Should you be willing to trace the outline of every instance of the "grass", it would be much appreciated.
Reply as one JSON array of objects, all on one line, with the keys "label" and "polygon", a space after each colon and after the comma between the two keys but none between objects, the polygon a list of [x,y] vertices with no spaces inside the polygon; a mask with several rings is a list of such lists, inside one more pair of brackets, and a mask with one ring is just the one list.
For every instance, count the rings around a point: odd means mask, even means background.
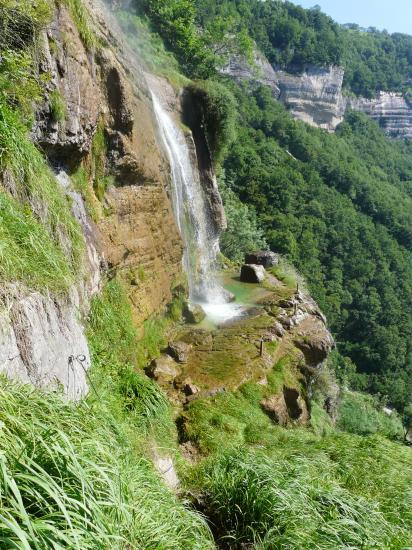
[{"label": "grass", "polygon": [[[17,113],[4,104],[0,103],[0,171],[7,174],[13,190],[14,199],[3,191],[1,200],[4,207],[2,213],[3,226],[0,247],[2,257],[1,276],[4,282],[17,280],[38,289],[47,289],[59,291],[67,289],[81,272],[84,244],[80,227],[73,217],[68,200],[52,174],[41,154],[27,136],[27,129],[21,121]],[[17,227],[16,221],[20,219],[21,225]]]},{"label": "grass", "polygon": [[397,439],[402,440],[404,435],[403,425],[401,420],[394,410],[391,415],[387,415],[372,396],[355,392],[346,391],[339,407],[338,427],[348,432],[361,435],[367,435],[379,433],[390,439]]},{"label": "grass", "polygon": [[183,428],[182,438],[193,442],[204,455],[217,452],[225,448],[231,448],[243,445],[253,445],[270,446],[278,436],[280,428],[271,421],[267,414],[263,412],[260,402],[266,397],[280,393],[285,385],[289,387],[299,387],[299,382],[294,370],[288,363],[288,358],[284,358],[275,365],[273,369],[267,376],[267,386],[251,382],[244,384],[236,391],[226,391],[218,394],[212,398],[198,399],[189,404],[181,418],[181,424]]},{"label": "grass", "polygon": [[52,119],[56,122],[60,122],[64,120],[66,115],[66,107],[64,99],[59,90],[57,88],[51,92],[49,100],[50,102],[50,107]]},{"label": "grass", "polygon": [[158,548],[179,549],[212,547],[209,531],[203,519],[178,500],[165,486],[149,461],[133,446],[123,425],[102,406],[69,404],[59,395],[45,394],[26,386],[12,384],[0,379],[0,422],[2,435],[0,442],[0,545],[5,548],[63,548],[84,549]]},{"label": "grass", "polygon": [[82,40],[87,49],[92,50],[98,45],[98,41],[95,33],[94,33],[90,16],[86,8],[81,0],[56,0],[58,4],[65,4],[68,8]]},{"label": "grass", "polygon": [[[378,439],[367,440],[367,444],[355,436],[337,436],[315,440],[297,431],[289,435],[289,443],[279,440],[279,446],[266,453],[259,450],[238,449],[221,452],[206,461],[197,469],[192,484],[201,492],[204,509],[213,523],[222,547],[239,548],[241,544],[251,544],[260,549],[285,548],[320,549],[341,548],[408,548],[412,542],[410,503],[411,499],[412,463],[410,450]],[[363,474],[363,469],[370,469],[375,476],[370,487],[348,483],[347,474],[354,469]],[[397,479],[395,492],[390,486],[393,476],[398,476],[402,466],[401,479]],[[383,459],[385,463],[383,476],[381,471]]]},{"label": "grass", "polygon": [[117,13],[117,17],[130,46],[152,72],[168,79],[173,86],[179,89],[189,82],[179,71],[179,65],[173,55],[165,49],[164,44],[160,37],[156,34],[151,32],[147,21],[126,11],[120,10]]}]

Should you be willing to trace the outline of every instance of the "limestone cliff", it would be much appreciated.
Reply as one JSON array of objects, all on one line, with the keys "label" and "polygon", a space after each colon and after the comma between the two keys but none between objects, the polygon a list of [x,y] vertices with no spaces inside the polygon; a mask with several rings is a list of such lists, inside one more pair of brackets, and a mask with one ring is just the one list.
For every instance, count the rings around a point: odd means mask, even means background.
[{"label": "limestone cliff", "polygon": [[382,91],[373,99],[344,97],[342,88],[345,69],[335,66],[326,67],[308,66],[302,70],[290,72],[274,69],[260,52],[255,53],[254,67],[243,58],[238,56],[233,57],[222,70],[222,74],[227,74],[238,80],[249,80],[270,86],[276,98],[282,102],[296,119],[301,120],[311,125],[333,132],[342,121],[346,111],[351,109],[363,112],[375,120],[389,136],[396,138],[410,138],[412,134],[412,106],[401,94]]}]

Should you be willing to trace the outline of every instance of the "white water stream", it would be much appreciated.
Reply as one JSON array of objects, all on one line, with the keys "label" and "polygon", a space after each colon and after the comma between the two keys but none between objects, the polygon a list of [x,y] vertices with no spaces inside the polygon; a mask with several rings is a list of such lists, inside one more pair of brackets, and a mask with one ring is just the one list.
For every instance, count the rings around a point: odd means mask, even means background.
[{"label": "white water stream", "polygon": [[184,245],[184,269],[188,278],[190,300],[201,305],[210,319],[217,323],[223,322],[239,315],[243,310],[241,305],[227,302],[227,294],[216,278],[216,259],[219,248],[218,238],[214,237],[208,209],[197,168],[193,166],[185,136],[180,128],[162,106],[156,96],[152,93],[153,104],[161,136],[169,161],[171,169],[172,191],[172,201],[175,217]]}]

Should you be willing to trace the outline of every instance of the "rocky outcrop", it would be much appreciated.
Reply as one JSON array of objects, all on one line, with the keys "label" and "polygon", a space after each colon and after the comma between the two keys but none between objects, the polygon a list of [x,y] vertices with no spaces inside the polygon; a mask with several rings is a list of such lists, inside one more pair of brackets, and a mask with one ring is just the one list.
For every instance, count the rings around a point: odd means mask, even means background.
[{"label": "rocky outcrop", "polygon": [[342,68],[333,66],[326,68],[308,66],[302,72],[290,73],[279,70],[275,70],[260,52],[255,52],[254,67],[243,58],[238,56],[231,59],[222,70],[223,74],[230,75],[238,81],[247,80],[270,86],[275,97],[284,103],[294,117],[307,123],[332,132],[343,119],[346,106],[342,93],[342,87],[344,72]]},{"label": "rocky outcrop", "polygon": [[286,426],[290,423],[297,425],[306,425],[310,418],[309,410],[306,401],[299,390],[295,388],[290,388],[284,385],[282,393],[271,396],[262,400],[261,405],[263,411],[271,418],[273,422],[282,426]]},{"label": "rocky outcrop", "polygon": [[[170,170],[158,138],[156,122],[144,71],[135,55],[121,41],[121,34],[101,3],[97,0],[85,3],[91,11],[93,31],[98,35],[100,45],[96,51],[88,51],[64,3],[56,8],[54,21],[42,38],[42,47],[39,53],[40,72],[47,75],[43,101],[37,113],[32,135],[53,165],[58,167],[57,178],[72,204],[73,213],[80,223],[86,240],[85,267],[81,270],[82,276],[66,297],[45,295],[22,288],[3,289],[0,311],[0,372],[43,387],[62,388],[69,398],[78,399],[87,392],[86,370],[91,364],[83,327],[91,296],[101,288],[101,272],[121,278],[132,301],[135,324],[140,324],[151,315],[161,311],[172,298],[173,289],[181,280],[182,243],[175,223],[168,194]],[[83,201],[93,195],[94,137],[98,128],[104,135],[105,145],[100,162],[112,184],[103,197],[92,198],[99,206],[101,214],[91,219]],[[90,179],[87,192],[75,192],[70,178],[80,167]]]},{"label": "rocky outcrop", "polygon": [[277,82],[280,89],[279,98],[291,112],[294,117],[311,125],[330,131],[334,131],[337,125],[342,122],[346,107],[346,103],[342,95],[342,87],[344,71],[341,67],[332,66],[326,68],[310,66],[299,74],[291,74],[284,71],[276,71]]},{"label": "rocky outcrop", "polygon": [[244,264],[241,268],[240,277],[240,281],[248,283],[260,283],[264,281],[265,277],[265,268],[261,265],[248,264]]},{"label": "rocky outcrop", "polygon": [[[93,55],[90,55],[84,47],[76,27],[64,5],[60,5],[56,12],[56,16],[47,32],[42,36],[43,44],[40,66],[40,73],[51,76],[45,91],[45,99],[37,114],[36,122],[32,132],[35,139],[53,160],[68,163],[76,162],[88,152],[97,124],[102,102],[101,93],[96,76],[97,67]],[[60,103],[61,114],[57,117],[54,110],[56,101]]]},{"label": "rocky outcrop", "polygon": [[205,193],[209,210],[209,217],[212,223],[211,229],[217,238],[227,226],[227,223],[222,200],[219,192],[216,178],[213,167],[213,163],[204,128],[202,121],[201,106],[193,95],[190,89],[185,89],[181,97],[182,120],[190,129],[192,133],[187,136],[187,140],[192,158],[192,162],[198,167],[201,183]]},{"label": "rocky outcrop", "polygon": [[245,256],[245,264],[251,264],[260,265],[266,268],[273,267],[279,263],[279,255],[271,251],[257,251],[255,252],[247,253]]},{"label": "rocky outcrop", "polygon": [[363,112],[376,121],[391,137],[402,138],[412,138],[412,106],[400,93],[380,92],[377,97],[372,99],[358,98],[350,98],[347,102],[347,108]]},{"label": "rocky outcrop", "polygon": [[288,71],[274,69],[261,53],[256,51],[253,65],[248,63],[246,59],[239,56],[233,56],[222,70],[223,74],[229,75],[238,81],[246,80],[270,86],[275,97],[284,103],[294,117],[311,125],[333,132],[342,121],[347,110],[351,109],[363,112],[378,122],[388,135],[395,138],[412,138],[412,104],[399,93],[380,91],[376,98],[369,99],[344,97],[342,88],[344,73],[343,67],[333,66],[326,67],[308,66],[302,70]]},{"label": "rocky outcrop", "polygon": [[51,297],[36,292],[28,293],[16,286],[2,289],[3,296],[0,303],[0,372],[9,377],[33,384],[38,387],[64,391],[69,399],[80,399],[88,392],[87,371],[90,365],[90,356],[83,328],[77,314],[79,305],[75,294],[66,300],[57,301]]}]

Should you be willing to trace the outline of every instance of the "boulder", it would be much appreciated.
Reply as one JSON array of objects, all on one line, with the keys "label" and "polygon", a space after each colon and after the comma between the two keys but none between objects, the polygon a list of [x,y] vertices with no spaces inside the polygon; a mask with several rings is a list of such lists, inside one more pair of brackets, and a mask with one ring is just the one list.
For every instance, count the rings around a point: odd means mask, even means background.
[{"label": "boulder", "polygon": [[191,345],[184,342],[179,341],[177,342],[173,342],[169,343],[167,350],[168,355],[170,355],[173,359],[179,363],[186,363],[188,359],[188,355],[192,347]]},{"label": "boulder", "polygon": [[196,304],[189,302],[185,305],[183,313],[185,318],[188,323],[198,324],[207,316],[203,309],[199,304]]},{"label": "boulder", "polygon": [[271,251],[256,251],[258,252],[253,252],[245,255],[245,264],[250,264],[261,265],[266,268],[274,266],[279,263],[279,255]]},{"label": "boulder", "polygon": [[167,383],[171,383],[180,373],[180,368],[173,358],[168,355],[163,355],[158,358],[153,360],[151,364],[146,368],[146,374],[150,377],[154,379],[161,384]]},{"label": "boulder", "polygon": [[263,266],[254,264],[244,264],[241,269],[240,278],[241,282],[252,283],[262,283],[265,278],[265,269]]}]

